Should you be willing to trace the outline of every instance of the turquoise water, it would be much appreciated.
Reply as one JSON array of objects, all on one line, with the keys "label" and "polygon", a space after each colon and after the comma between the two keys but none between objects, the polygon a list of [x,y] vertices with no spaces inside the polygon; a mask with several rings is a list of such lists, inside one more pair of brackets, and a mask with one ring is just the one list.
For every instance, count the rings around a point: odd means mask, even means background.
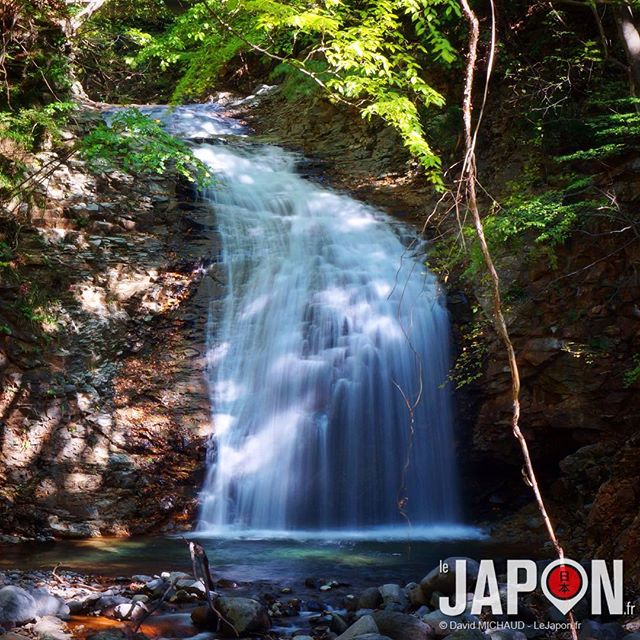
[{"label": "turquoise water", "polygon": [[[358,586],[378,585],[387,582],[419,580],[442,559],[456,555],[497,559],[531,557],[531,549],[522,549],[497,543],[488,539],[462,540],[415,540],[410,542],[399,540],[376,540],[244,539],[198,539],[206,549],[215,578],[223,578],[239,582],[263,582],[285,586],[301,584],[310,577],[322,580],[334,580]],[[116,539],[100,538],[88,540],[1,546],[0,551],[0,569],[50,569],[59,564],[61,568],[116,577],[142,573],[151,574],[174,570],[190,571],[190,558],[186,539],[165,537],[151,537],[132,539]]]}]

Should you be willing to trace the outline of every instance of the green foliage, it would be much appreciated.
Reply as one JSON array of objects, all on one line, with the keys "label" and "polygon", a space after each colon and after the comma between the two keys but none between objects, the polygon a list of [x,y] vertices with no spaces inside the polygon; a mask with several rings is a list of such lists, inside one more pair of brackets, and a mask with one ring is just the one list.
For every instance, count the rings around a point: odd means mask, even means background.
[{"label": "green foliage", "polygon": [[187,179],[202,185],[210,180],[209,171],[203,163],[196,159],[186,143],[170,135],[164,130],[159,122],[146,116],[136,109],[127,109],[116,113],[109,122],[98,126],[81,141],[80,152],[96,170],[118,168],[130,173],[152,173],[161,174],[171,167]]},{"label": "green foliage", "polygon": [[[281,63],[274,68],[269,77],[271,81],[281,80],[280,91],[283,96],[289,101],[293,101],[299,98],[310,95],[318,91],[319,87],[318,83],[308,76],[300,73],[297,68],[287,63]],[[317,77],[327,79],[327,63],[322,60],[311,60],[306,63],[307,69],[311,70]]]},{"label": "green foliage", "polygon": [[624,387],[628,388],[632,386],[640,380],[640,354],[636,354],[633,358],[633,364],[631,368],[624,374]]},{"label": "green foliage", "polygon": [[578,160],[605,160],[636,148],[640,140],[640,113],[637,109],[640,105],[640,99],[636,98],[606,101],[596,100],[588,104],[589,111],[596,114],[587,117],[582,120],[582,130],[577,149],[560,157],[559,161],[568,162]]},{"label": "green foliage", "polygon": [[457,57],[444,31],[460,17],[457,0],[370,0],[360,3],[331,0],[320,5],[304,0],[277,1],[273,0],[206,0],[192,4],[164,35],[149,42],[135,59],[138,65],[155,58],[163,68],[178,66],[183,74],[174,94],[174,101],[202,96],[211,88],[228,61],[242,51],[256,46],[285,61],[275,72],[276,76],[294,69],[302,71],[305,79],[299,91],[286,88],[293,96],[308,90],[314,80],[325,88],[333,98],[355,104],[365,118],[378,116],[399,133],[405,146],[421,162],[431,182],[442,187],[440,158],[427,140],[423,120],[428,109],[444,106],[444,97],[426,79],[426,65],[450,65]]},{"label": "green foliage", "polygon": [[456,389],[460,389],[478,380],[482,375],[485,360],[488,349],[486,343],[485,335],[487,330],[487,325],[480,321],[473,321],[464,326],[460,337],[461,345],[460,352],[449,375],[449,379],[454,383]]},{"label": "green foliage", "polygon": [[147,102],[167,102],[177,78],[172,74],[162,70],[157,62],[149,60],[139,65],[133,64],[141,50],[152,43],[175,19],[173,11],[165,0],[108,0],[101,10],[82,26],[79,35],[76,54],[79,78],[89,96],[98,100],[119,104]]},{"label": "green foliage", "polygon": [[66,123],[71,112],[76,108],[74,104],[69,102],[54,102],[42,107],[22,108],[15,112],[0,112],[0,136],[12,140],[28,151],[33,151],[40,145],[44,137],[47,136],[54,141],[59,141],[62,126]]},{"label": "green foliage", "polygon": [[424,109],[444,106],[444,97],[425,80],[425,62],[451,64],[455,58],[453,47],[443,33],[443,27],[449,19],[459,16],[459,3],[446,0],[370,0],[361,4],[343,3],[335,0],[322,6],[294,4],[253,2],[263,8],[259,24],[268,32],[278,28],[292,28],[295,35],[315,36],[323,45],[319,48],[328,64],[327,86],[336,97],[356,104],[365,118],[379,116],[399,133],[404,144],[421,163],[431,181],[438,186],[442,185],[440,172],[441,162],[426,138],[422,120]]},{"label": "green foliage", "polygon": [[[179,16],[166,32],[149,40],[136,56],[131,59],[131,64],[136,68],[154,61],[159,64],[160,69],[164,72],[173,67],[180,71],[180,78],[173,92],[171,101],[175,102],[202,97],[215,86],[218,78],[225,65],[240,51],[246,47],[245,41],[221,28],[211,13],[212,8],[226,15],[233,9],[223,3],[196,2]],[[263,42],[263,34],[258,30],[256,18],[250,13],[242,12],[235,15],[232,21],[235,28],[246,38],[257,43]]]}]

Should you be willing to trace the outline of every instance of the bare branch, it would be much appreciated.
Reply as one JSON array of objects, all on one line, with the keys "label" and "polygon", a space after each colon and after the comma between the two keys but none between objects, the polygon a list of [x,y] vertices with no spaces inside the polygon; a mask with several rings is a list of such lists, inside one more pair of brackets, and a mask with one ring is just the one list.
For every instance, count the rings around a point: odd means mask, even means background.
[{"label": "bare branch", "polygon": [[[461,0],[463,11],[470,28],[463,103],[463,114],[466,150],[462,173],[466,188],[467,206],[471,214],[485,264],[490,276],[495,326],[506,352],[511,376],[512,417],[511,422],[513,434],[518,442],[524,459],[523,475],[533,491],[539,511],[543,519],[549,537],[559,558],[564,558],[564,551],[559,541],[542,496],[531,458],[528,444],[519,426],[520,414],[520,374],[514,349],[503,313],[499,275],[495,267],[486,239],[478,204],[476,187],[477,175],[475,151],[479,124],[482,114],[482,108],[475,129],[472,122],[473,99],[473,89],[478,53],[480,30],[479,20],[469,5],[467,0]],[[491,50],[488,62],[483,98],[483,109],[486,99],[495,51],[495,25],[494,2],[491,0],[492,16]],[[571,632],[573,640],[578,638],[574,619],[570,614]]]}]

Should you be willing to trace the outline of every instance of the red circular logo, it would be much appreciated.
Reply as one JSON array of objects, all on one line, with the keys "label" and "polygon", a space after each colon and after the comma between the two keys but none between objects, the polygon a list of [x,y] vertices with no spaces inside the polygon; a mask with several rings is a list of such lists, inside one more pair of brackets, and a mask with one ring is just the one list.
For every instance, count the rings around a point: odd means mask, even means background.
[{"label": "red circular logo", "polygon": [[553,596],[561,600],[567,600],[576,596],[581,590],[583,581],[582,576],[576,568],[570,565],[563,565],[555,566],[549,573],[546,579],[548,589]]}]

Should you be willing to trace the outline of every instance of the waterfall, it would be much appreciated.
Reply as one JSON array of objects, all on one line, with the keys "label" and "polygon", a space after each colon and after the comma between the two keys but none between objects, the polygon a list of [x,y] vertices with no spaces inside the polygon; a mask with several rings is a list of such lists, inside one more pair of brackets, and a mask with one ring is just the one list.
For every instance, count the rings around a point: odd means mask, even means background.
[{"label": "waterfall", "polygon": [[[424,247],[413,231],[375,209],[305,179],[296,173],[296,156],[274,146],[254,144],[237,137],[224,143],[197,144],[196,155],[212,168],[217,182],[203,195],[212,205],[223,248],[222,260],[227,274],[227,292],[220,312],[210,317],[208,343],[208,382],[212,399],[214,435],[210,444],[206,478],[201,495],[200,530],[355,530],[402,525],[407,519],[418,527],[459,521],[459,503],[454,456],[451,390],[447,380],[451,353],[449,319],[436,278],[424,267]],[[243,133],[237,124],[218,115],[214,107],[190,107],[172,116],[173,131],[194,136]]]}]

